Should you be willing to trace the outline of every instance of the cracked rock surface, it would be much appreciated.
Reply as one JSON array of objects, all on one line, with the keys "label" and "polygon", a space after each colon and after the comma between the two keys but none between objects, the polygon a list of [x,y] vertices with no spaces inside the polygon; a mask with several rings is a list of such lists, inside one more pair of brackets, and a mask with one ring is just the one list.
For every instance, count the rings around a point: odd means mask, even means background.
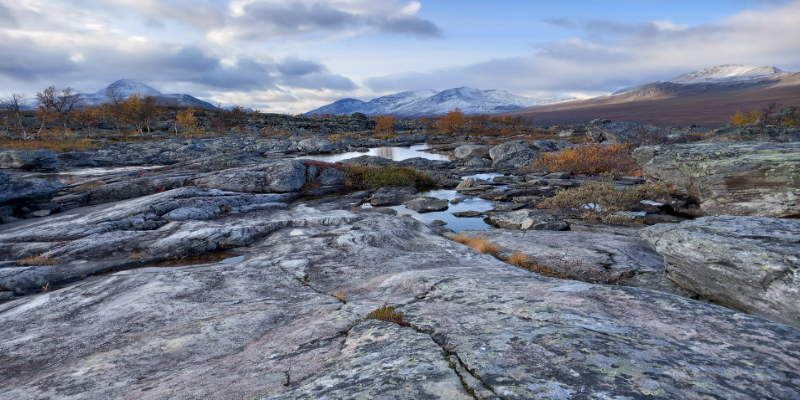
[{"label": "cracked rock surface", "polygon": [[[0,304],[0,390],[7,398],[136,399],[188,398],[453,399],[683,398],[692,399],[725,398],[800,399],[800,329],[669,294],[639,288],[599,285],[549,278],[517,268],[437,235],[417,220],[380,214],[317,209],[302,204],[287,208],[241,211],[212,220],[178,220],[151,231],[115,230],[112,234],[158,232],[165,237],[195,234],[196,225],[172,231],[163,227],[179,224],[217,224],[251,236],[236,250],[249,253],[249,258],[234,264],[217,264],[162,272],[128,271],[80,280],[56,291],[29,295]],[[408,327],[364,318],[383,304],[396,305]],[[181,202],[158,196],[147,204]],[[70,233],[68,221],[50,222]]]}]

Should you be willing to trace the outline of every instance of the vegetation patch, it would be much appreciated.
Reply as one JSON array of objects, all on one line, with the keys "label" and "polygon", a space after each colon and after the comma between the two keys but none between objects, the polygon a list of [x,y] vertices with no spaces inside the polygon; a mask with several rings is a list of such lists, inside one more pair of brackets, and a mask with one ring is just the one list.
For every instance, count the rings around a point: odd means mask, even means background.
[{"label": "vegetation patch", "polygon": [[546,208],[565,214],[577,214],[580,218],[591,221],[600,221],[613,224],[631,224],[639,222],[630,211],[632,207],[638,204],[643,200],[659,201],[678,191],[677,187],[670,183],[649,183],[627,188],[617,189],[612,181],[583,181],[580,188],[562,190],[538,206]]},{"label": "vegetation patch", "polygon": [[631,155],[634,146],[627,144],[616,144],[607,146],[597,143],[589,143],[566,149],[558,153],[544,153],[526,169],[536,172],[569,172],[573,174],[591,174],[610,173],[641,176],[641,172],[638,165]]},{"label": "vegetation patch", "polygon": [[482,253],[490,254],[495,255],[500,251],[501,247],[495,244],[491,243],[488,239],[481,237],[470,238],[466,243],[467,245]]},{"label": "vegetation patch", "polygon": [[58,263],[58,261],[49,255],[39,254],[40,255],[30,256],[19,260],[17,264],[21,266],[36,266],[53,265]]},{"label": "vegetation patch", "polygon": [[345,166],[340,168],[351,177],[353,185],[361,185],[371,187],[402,186],[414,186],[418,188],[426,187],[432,185],[433,181],[428,175],[418,172],[414,168],[408,167],[389,166],[376,168],[361,166]]},{"label": "vegetation patch", "polygon": [[388,306],[385,302],[382,306],[377,309],[370,312],[367,316],[368,319],[375,319],[383,321],[397,324],[403,327],[407,327],[411,325],[407,322],[403,321],[403,313],[398,312],[394,306]]}]

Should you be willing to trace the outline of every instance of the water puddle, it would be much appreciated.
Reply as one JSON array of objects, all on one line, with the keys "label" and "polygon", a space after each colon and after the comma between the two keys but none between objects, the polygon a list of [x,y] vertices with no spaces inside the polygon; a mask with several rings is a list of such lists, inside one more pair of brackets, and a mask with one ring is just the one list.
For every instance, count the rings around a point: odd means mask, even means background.
[{"label": "water puddle", "polygon": [[447,161],[455,159],[452,155],[444,154],[427,153],[422,151],[430,148],[425,144],[421,144],[408,147],[386,147],[370,148],[368,152],[358,152],[354,151],[338,154],[325,154],[304,156],[300,158],[327,162],[331,163],[361,156],[365,155],[382,157],[396,161],[402,161],[407,159],[419,157],[431,160],[442,160]]},{"label": "water puddle", "polygon": [[[470,211],[484,212],[495,208],[496,205],[494,201],[482,199],[475,196],[471,196],[463,195],[451,189],[440,189],[417,193],[420,196],[433,197],[450,201],[456,198],[464,199],[456,204],[450,203],[447,210],[438,212],[419,213],[413,210],[407,208],[403,205],[388,207],[394,209],[400,214],[406,214],[422,222],[429,223],[435,220],[440,220],[446,222],[445,227],[457,232],[464,230],[482,230],[492,227],[484,221],[485,216],[475,217],[457,217],[452,214],[454,212]],[[490,180],[496,176],[502,176],[502,174],[478,174],[469,176],[473,178],[485,180]],[[367,208],[371,207],[368,203],[360,207]],[[506,202],[499,202],[496,204],[511,204]]]},{"label": "water puddle", "polygon": [[226,265],[235,264],[246,259],[249,255],[237,255],[225,252],[219,252],[202,255],[166,260],[160,262],[143,265],[124,270],[112,271],[103,274],[128,275],[142,273],[156,273],[174,271],[218,264]]},{"label": "water puddle", "polygon": [[71,170],[66,170],[58,172],[46,173],[39,172],[22,175],[19,177],[27,179],[33,178],[44,179],[50,182],[61,182],[67,184],[79,183],[90,180],[108,176],[145,171],[165,167],[160,165],[152,166],[140,166],[118,167],[96,167]]}]

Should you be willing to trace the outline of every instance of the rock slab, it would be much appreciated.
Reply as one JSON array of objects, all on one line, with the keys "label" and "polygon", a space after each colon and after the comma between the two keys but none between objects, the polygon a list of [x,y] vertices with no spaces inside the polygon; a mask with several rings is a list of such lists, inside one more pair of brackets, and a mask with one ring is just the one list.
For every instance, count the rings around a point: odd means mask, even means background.
[{"label": "rock slab", "polygon": [[720,216],[703,218],[678,224],[659,224],[640,231],[642,237],[665,257],[665,275],[680,286],[726,306],[786,324],[800,326],[800,226],[800,220],[751,217]]}]

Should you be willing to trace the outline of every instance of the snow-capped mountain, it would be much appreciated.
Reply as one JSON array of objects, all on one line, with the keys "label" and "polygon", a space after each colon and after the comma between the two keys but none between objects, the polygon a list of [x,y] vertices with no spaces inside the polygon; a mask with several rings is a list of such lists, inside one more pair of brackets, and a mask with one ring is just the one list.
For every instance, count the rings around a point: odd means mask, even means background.
[{"label": "snow-capped mountain", "polygon": [[693,85],[701,84],[705,86],[714,85],[738,85],[751,83],[756,84],[769,80],[780,78],[788,73],[780,69],[769,66],[752,66],[736,64],[726,64],[684,74],[674,78],[666,80],[649,82],[625,88],[614,93],[614,95],[631,92],[650,86],[662,86],[666,84]]},{"label": "snow-capped mountain", "polygon": [[209,109],[214,109],[218,107],[187,94],[163,94],[159,91],[138,80],[132,79],[121,79],[94,93],[84,95],[87,105],[99,105],[107,101],[107,94],[110,89],[114,88],[121,97],[126,98],[135,94],[147,95],[156,97],[157,101],[160,105]]},{"label": "snow-capped mountain", "polygon": [[419,116],[427,116],[442,115],[458,107],[467,115],[484,114],[493,114],[505,112],[535,105],[552,103],[561,100],[549,99],[532,99],[514,95],[502,90],[480,90],[467,87],[461,87],[438,92],[434,90],[409,91],[380,97],[366,102],[351,98],[339,100],[330,104],[308,112],[304,115],[322,114],[349,115],[355,112],[359,112],[369,115]]}]

